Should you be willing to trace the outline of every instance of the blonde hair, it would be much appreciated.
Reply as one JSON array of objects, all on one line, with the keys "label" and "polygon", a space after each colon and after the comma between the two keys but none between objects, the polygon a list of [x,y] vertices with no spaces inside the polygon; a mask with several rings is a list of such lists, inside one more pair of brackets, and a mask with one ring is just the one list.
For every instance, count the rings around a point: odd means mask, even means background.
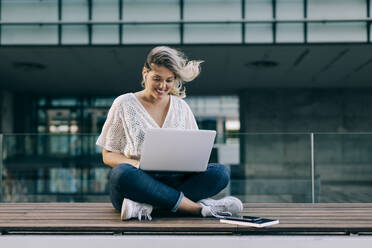
[{"label": "blonde hair", "polygon": [[[183,86],[183,82],[189,82],[196,78],[200,73],[201,69],[200,64],[205,61],[197,60],[188,61],[187,57],[181,51],[165,46],[159,46],[152,49],[149,53],[145,62],[144,66],[148,72],[152,69],[151,65],[164,66],[175,74],[175,86],[171,89],[170,94],[182,98],[186,97],[185,89]],[[144,88],[144,81],[142,81],[142,85]]]}]

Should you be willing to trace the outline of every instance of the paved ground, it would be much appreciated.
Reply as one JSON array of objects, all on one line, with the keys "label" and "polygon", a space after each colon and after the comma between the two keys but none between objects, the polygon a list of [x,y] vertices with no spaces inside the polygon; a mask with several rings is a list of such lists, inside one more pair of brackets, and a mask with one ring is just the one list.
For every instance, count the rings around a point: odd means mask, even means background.
[{"label": "paved ground", "polygon": [[118,248],[128,247],[145,248],[151,247],[154,248],[160,248],[175,247],[179,248],[202,247],[224,248],[229,247],[240,248],[253,247],[300,248],[327,248],[331,247],[344,248],[354,247],[363,248],[370,248],[372,243],[372,236],[184,236],[147,236],[143,235],[139,236],[108,236],[104,235],[96,236],[79,235],[69,236],[59,236],[47,235],[41,236],[35,235],[29,236],[17,235],[7,236],[0,237],[0,247],[25,248],[47,248],[51,247],[56,248],[70,248],[79,247],[99,248],[103,247]]}]

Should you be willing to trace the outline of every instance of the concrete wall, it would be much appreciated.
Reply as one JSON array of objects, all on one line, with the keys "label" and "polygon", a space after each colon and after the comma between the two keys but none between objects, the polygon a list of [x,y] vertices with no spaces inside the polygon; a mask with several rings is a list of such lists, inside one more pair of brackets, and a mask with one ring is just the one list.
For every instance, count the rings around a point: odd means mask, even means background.
[{"label": "concrete wall", "polygon": [[318,89],[314,90],[308,89],[269,89],[265,90],[246,90],[240,96],[241,117],[242,125],[241,130],[248,132],[339,132],[346,131],[351,132],[372,131],[372,90],[368,89]]},{"label": "concrete wall", "polygon": [[[298,192],[308,192],[303,199],[308,199],[311,192],[308,183],[311,178],[311,168],[310,137],[309,132],[315,132],[314,140],[315,148],[315,168],[316,186],[319,190],[316,195],[321,196],[322,185],[333,183],[347,184],[368,183],[372,181],[372,134],[341,134],[347,132],[372,132],[372,90],[368,89],[252,89],[241,93],[240,100],[241,131],[250,133],[241,140],[241,166],[238,171],[248,180],[265,179],[269,186],[268,193],[277,191],[278,187],[283,187],[294,180],[304,180],[293,187],[297,188]],[[255,132],[282,132],[285,134],[251,134]],[[281,179],[282,183],[275,182],[270,187],[270,179]],[[244,193],[248,193],[251,185],[247,184],[247,188]],[[287,190],[288,194],[294,194],[292,189]],[[335,132],[335,134],[327,134],[323,132]],[[284,196],[286,190],[282,190]]]}]

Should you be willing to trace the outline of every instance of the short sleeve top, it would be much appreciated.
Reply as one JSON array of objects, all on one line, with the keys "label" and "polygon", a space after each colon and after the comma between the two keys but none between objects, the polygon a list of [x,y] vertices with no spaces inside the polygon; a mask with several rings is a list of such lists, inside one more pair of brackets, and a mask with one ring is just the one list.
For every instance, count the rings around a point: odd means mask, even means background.
[{"label": "short sleeve top", "polygon": [[128,93],[120,96],[115,99],[109,111],[101,133],[97,140],[96,145],[100,146],[109,151],[120,153],[129,158],[135,158],[140,156],[145,134],[149,128],[166,128],[189,129],[197,130],[198,127],[193,114],[190,108],[186,102],[180,98],[175,96],[170,95],[170,106],[162,127],[159,126],[150,115],[136,96],[132,93]]}]

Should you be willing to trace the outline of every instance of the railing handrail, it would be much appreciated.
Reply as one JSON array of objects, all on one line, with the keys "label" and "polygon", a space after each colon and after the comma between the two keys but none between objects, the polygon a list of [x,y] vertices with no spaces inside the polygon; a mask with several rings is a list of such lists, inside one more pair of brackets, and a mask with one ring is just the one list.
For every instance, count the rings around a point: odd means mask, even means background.
[{"label": "railing handrail", "polygon": [[189,20],[183,20],[179,19],[175,20],[163,20],[165,21],[157,20],[135,21],[126,20],[104,21],[87,20],[85,21],[67,21],[63,20],[47,21],[12,21],[0,20],[0,25],[58,25],[62,24],[71,25],[97,24],[106,25],[115,25],[119,24],[136,25],[148,25],[171,24],[239,24],[246,23],[244,24],[267,23],[320,23],[361,22],[372,22],[372,17],[366,17],[364,18],[307,18],[287,19],[283,18],[259,19],[228,19],[220,20],[216,19],[206,20],[199,19]]},{"label": "railing handrail", "polygon": [[[312,134],[317,135],[372,135],[372,130],[371,132],[367,131],[361,132],[318,132],[311,131],[307,132],[250,132],[228,133],[217,133],[217,135],[235,136],[244,135],[308,135]],[[101,134],[99,133],[4,133],[0,135],[7,136],[12,136],[45,135],[54,135],[59,136],[57,135],[64,136],[70,135],[79,136],[97,136]]]}]

